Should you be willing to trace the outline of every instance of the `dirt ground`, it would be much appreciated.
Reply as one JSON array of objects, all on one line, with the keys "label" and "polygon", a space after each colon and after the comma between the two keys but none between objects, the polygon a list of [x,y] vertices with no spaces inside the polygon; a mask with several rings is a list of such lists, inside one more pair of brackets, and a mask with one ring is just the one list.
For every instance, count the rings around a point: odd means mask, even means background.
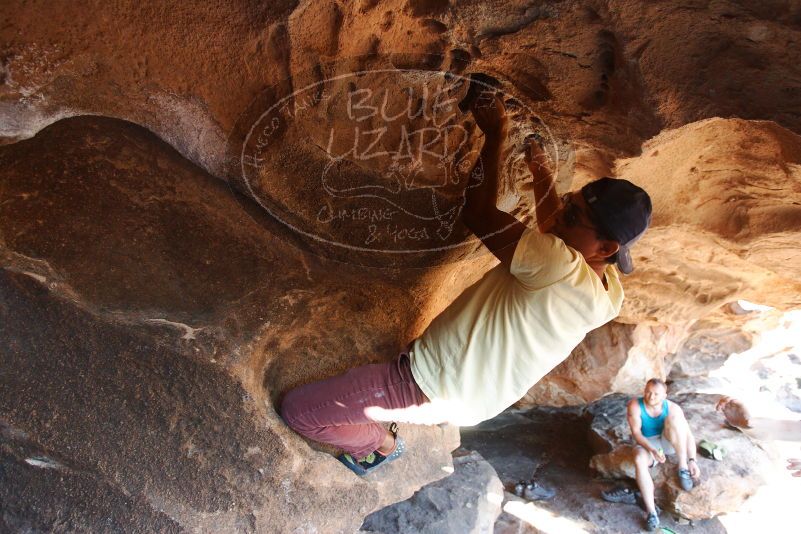
[{"label": "dirt ground", "polygon": [[[504,511],[496,523],[495,534],[530,533],[564,534],[593,533],[631,533],[644,531],[644,513],[638,506],[607,503],[601,499],[601,491],[614,486],[618,482],[596,478],[589,466],[591,451],[588,439],[589,420],[582,417],[576,409],[536,409],[531,411],[507,412],[474,428],[461,428],[463,448],[477,450],[494,467],[507,490]],[[548,502],[526,503],[509,493],[516,481],[533,478],[557,491],[556,497]],[[678,533],[710,534],[725,533],[726,529],[718,519],[681,524],[664,511],[660,517],[662,525]]]}]

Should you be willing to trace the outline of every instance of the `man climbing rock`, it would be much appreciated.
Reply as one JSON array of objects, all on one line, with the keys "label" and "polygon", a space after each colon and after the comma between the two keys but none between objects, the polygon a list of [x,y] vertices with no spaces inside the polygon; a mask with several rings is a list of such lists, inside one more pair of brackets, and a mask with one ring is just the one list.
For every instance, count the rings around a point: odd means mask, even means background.
[{"label": "man climbing rock", "polygon": [[627,406],[627,417],[633,438],[637,444],[633,450],[637,482],[647,514],[646,523],[649,530],[656,530],[660,524],[654,501],[654,485],[649,469],[659,463],[664,463],[667,455],[676,455],[678,464],[677,477],[682,490],[689,491],[694,487],[694,481],[700,477],[700,471],[696,459],[696,444],[688,423],[679,405],[666,399],[667,393],[667,386],[661,379],[653,378],[646,383],[642,397],[631,399]]},{"label": "man climbing rock", "polygon": [[343,375],[292,389],[283,400],[280,413],[290,427],[309,439],[333,445],[345,451],[338,459],[361,476],[401,455],[405,446],[394,425],[387,431],[381,422],[392,421],[427,424],[446,422],[470,426],[495,416],[523,396],[536,382],[567,357],[588,332],[617,317],[624,297],[615,264],[626,274],[633,269],[629,248],[643,233],[650,222],[651,202],[646,192],[627,181],[604,177],[560,198],[556,194],[547,156],[537,141],[530,144],[528,159],[537,205],[538,229],[528,228],[511,215],[497,208],[498,176],[502,147],[507,134],[507,117],[500,97],[481,91],[469,106],[485,137],[480,160],[467,188],[463,220],[500,262],[466,290],[426,328],[392,363],[368,365],[352,369]]}]

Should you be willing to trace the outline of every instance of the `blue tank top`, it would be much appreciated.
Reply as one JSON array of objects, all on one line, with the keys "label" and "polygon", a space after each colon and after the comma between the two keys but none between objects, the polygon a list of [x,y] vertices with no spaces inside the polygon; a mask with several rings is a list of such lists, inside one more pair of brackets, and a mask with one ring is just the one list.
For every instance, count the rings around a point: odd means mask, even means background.
[{"label": "blue tank top", "polygon": [[649,437],[661,435],[664,429],[664,422],[668,415],[668,404],[667,400],[663,400],[662,411],[658,417],[652,417],[647,413],[643,398],[641,397],[638,399],[641,410],[641,416],[642,426],[641,431],[644,437]]}]

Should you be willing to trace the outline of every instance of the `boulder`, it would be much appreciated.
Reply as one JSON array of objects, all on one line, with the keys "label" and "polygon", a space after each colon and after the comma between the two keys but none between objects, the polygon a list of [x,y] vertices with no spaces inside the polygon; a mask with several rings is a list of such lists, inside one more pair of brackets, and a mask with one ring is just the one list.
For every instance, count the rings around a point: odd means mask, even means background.
[{"label": "boulder", "polygon": [[[704,439],[720,445],[728,451],[722,462],[709,459],[697,454],[698,463],[702,473],[700,483],[689,492],[682,491],[678,484],[676,458],[672,454],[665,463],[651,469],[657,503],[664,509],[669,510],[686,519],[704,519],[739,510],[745,501],[755,493],[766,481],[764,477],[772,469],[771,460],[767,453],[744,434],[723,425],[723,416],[715,412],[715,404],[720,399],[719,395],[689,393],[670,398],[682,407],[697,443]],[[587,410],[593,417],[590,430],[590,441],[596,453],[591,459],[590,466],[602,476],[609,478],[634,478],[633,443],[626,419],[626,404],[628,397],[621,395],[610,395],[588,406]]]},{"label": "boulder", "polygon": [[0,133],[8,142],[24,138],[63,117],[86,113],[127,119],[149,128],[185,156],[216,176],[226,176],[226,140],[239,116],[266,86],[303,87],[338,62],[349,72],[383,68],[441,69],[457,72],[487,71],[517,87],[518,97],[549,122],[554,117],[565,138],[574,139],[585,150],[616,154],[638,152],[642,141],[661,131],[715,116],[732,116],[773,121],[801,133],[797,80],[801,68],[786,51],[797,45],[799,10],[794,2],[745,3],[732,0],[694,6],[689,10],[681,3],[648,4],[627,0],[612,4],[554,3],[526,7],[501,0],[478,4],[399,0],[348,2],[309,0],[298,2],[238,3],[216,6],[167,0],[156,13],[132,3],[120,6],[101,5],[89,12],[79,5],[45,6],[14,0],[7,2],[8,23],[0,29],[2,85],[0,89]]},{"label": "boulder", "polygon": [[689,323],[673,325],[653,325],[643,324],[633,325],[611,322],[602,327],[588,333],[584,340],[572,351],[571,355],[529,390],[524,398],[517,404],[521,407],[540,406],[573,406],[582,405],[599,399],[610,392],[636,393],[642,389],[642,384],[650,378],[667,376],[671,359],[685,339]]},{"label": "boulder", "polygon": [[626,281],[626,301],[619,320],[626,322],[658,321],[664,323],[679,323],[708,316],[722,306],[741,299],[786,310],[801,307],[800,290],[797,274],[801,258],[796,245],[801,231],[801,195],[796,186],[801,176],[801,136],[770,122],[714,118],[663,132],[643,145],[641,155],[616,161],[616,174],[650,191],[654,207],[652,226],[632,252],[640,266]]},{"label": "boulder", "polygon": [[[621,322],[677,323],[702,317],[738,297],[785,308],[799,305],[797,251],[799,216],[796,191],[801,127],[797,80],[801,67],[784,51],[799,41],[798,10],[792,3],[776,2],[757,7],[727,0],[688,10],[681,4],[620,2],[612,6],[563,3],[525,8],[503,1],[453,6],[440,2],[342,2],[308,1],[234,4],[219,9],[177,1],[166,2],[158,14],[136,6],[100,6],[90,14],[73,5],[54,10],[17,0],[8,5],[9,23],[0,29],[0,125],[4,143],[27,138],[61,118],[82,114],[124,118],[149,129],[191,161],[303,231],[292,236],[311,248],[333,236],[351,247],[335,256],[359,256],[358,242],[378,237],[363,220],[329,219],[336,212],[366,209],[375,215],[398,209],[396,225],[375,224],[384,245],[404,250],[399,242],[427,238],[428,249],[453,245],[455,254],[433,253],[434,259],[466,259],[480,247],[460,242],[469,235],[456,221],[465,184],[456,160],[468,167],[481,140],[469,115],[453,110],[465,87],[454,85],[437,101],[426,89],[441,88],[462,75],[481,72],[500,81],[513,120],[499,203],[530,225],[535,207],[517,144],[527,132],[544,126],[562,168],[557,189],[561,192],[603,174],[616,173],[652,190],[656,208],[654,227],[635,249],[640,269],[626,281],[627,299]],[[449,139],[430,139],[429,153],[457,158],[417,158],[405,168],[388,169],[391,157],[406,156],[403,132],[431,132],[433,110],[448,110]],[[410,91],[424,116],[380,125],[377,112],[384,102],[383,117],[403,116]],[[431,298],[451,301],[459,291],[436,278]],[[344,155],[335,180],[320,182],[332,154]],[[475,279],[488,261],[453,268],[465,280]],[[354,144],[354,132],[380,131],[387,125],[383,138]],[[258,158],[246,149],[251,133],[268,158]],[[286,115],[261,117],[275,104],[285,104]],[[342,200],[353,188],[375,193]],[[353,92],[371,98],[348,107]],[[418,268],[432,264],[417,257]],[[242,177],[249,164],[254,176]]]},{"label": "boulder", "polygon": [[461,449],[454,453],[452,474],[419,490],[411,498],[369,514],[360,531],[384,534],[488,534],[493,532],[494,524],[500,513],[504,494],[503,486],[494,469],[478,452]]},{"label": "boulder", "polygon": [[[407,0],[233,2],[219,5],[166,0],[153,9],[136,4],[50,4],[9,0],[0,34],[0,191],[1,342],[12,349],[2,361],[3,461],[29,485],[0,488],[15,529],[50,529],[67,508],[75,530],[100,530],[101,516],[126,529],[349,531],[369,512],[406,497],[442,475],[458,439],[453,427],[408,428],[409,458],[371,481],[355,480],[330,458],[288,431],[275,414],[284,391],[360,364],[390,360],[466,287],[497,263],[459,221],[468,177],[483,139],[471,115],[455,106],[466,90],[462,76],[479,73],[500,87],[510,116],[510,138],[504,149],[498,206],[533,227],[536,209],[520,143],[533,130],[546,134],[560,194],[601,175],[616,174],[646,187],[655,201],[653,227],[633,250],[638,270],[624,281],[627,300],[618,323],[605,326],[529,395],[527,403],[582,404],[611,391],[631,391],[642,379],[667,373],[687,327],[740,298],[783,308],[799,307],[801,122],[798,50],[801,12],[795,2],[645,3],[632,1],[543,3]],[[688,375],[719,364],[712,356],[675,369]],[[688,352],[712,345],[700,331]],[[49,487],[47,504],[31,503]],[[781,393],[790,406],[799,402],[790,391]]]},{"label": "boulder", "polygon": [[744,330],[741,324],[730,325],[710,318],[701,320],[694,324],[688,333],[688,337],[683,342],[680,350],[676,353],[671,366],[669,377],[673,380],[702,376],[706,376],[711,372],[723,366],[731,354],[745,351],[753,346],[755,333]]},{"label": "boulder", "polygon": [[422,486],[446,475],[459,434],[453,426],[401,426],[410,451],[398,462],[364,481],[288,429],[275,412],[282,393],[291,386],[334,374],[355,365],[392,359],[414,320],[410,280],[402,290],[383,273],[371,282],[340,265],[335,269],[278,237],[247,203],[139,125],[103,117],[75,117],[50,126],[34,138],[0,148],[0,335],[4,348],[0,364],[0,462],[0,472],[13,473],[0,487],[3,509],[0,530],[34,530],[285,531],[354,532],[369,512],[409,497]]},{"label": "boulder", "polygon": [[712,372],[721,368],[732,355],[748,351],[761,343],[764,334],[776,330],[785,322],[784,313],[774,309],[740,312],[728,306],[724,306],[716,312],[694,323],[689,329],[686,338],[669,363],[670,368],[669,379],[679,381],[695,377],[706,377]]}]

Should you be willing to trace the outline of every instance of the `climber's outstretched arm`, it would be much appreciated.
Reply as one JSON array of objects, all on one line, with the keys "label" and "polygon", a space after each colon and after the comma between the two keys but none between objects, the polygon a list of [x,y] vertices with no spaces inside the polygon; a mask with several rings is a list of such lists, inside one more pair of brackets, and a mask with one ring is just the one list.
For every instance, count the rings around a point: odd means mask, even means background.
[{"label": "climber's outstretched arm", "polygon": [[507,134],[507,120],[503,104],[498,96],[478,98],[472,108],[475,119],[485,136],[481,156],[471,176],[470,183],[466,191],[466,201],[463,213],[463,220],[465,224],[501,262],[509,266],[514,254],[515,247],[526,227],[513,216],[497,208],[498,182],[498,173],[502,146]]}]

